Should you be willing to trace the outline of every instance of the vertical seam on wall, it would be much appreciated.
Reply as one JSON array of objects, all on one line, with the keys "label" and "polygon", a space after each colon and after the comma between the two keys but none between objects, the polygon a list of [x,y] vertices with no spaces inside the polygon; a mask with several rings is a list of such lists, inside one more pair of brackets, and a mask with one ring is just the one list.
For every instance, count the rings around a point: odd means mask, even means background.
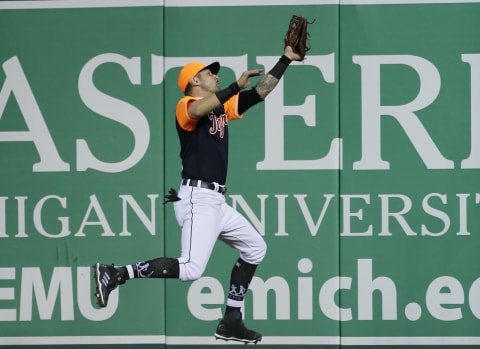
[{"label": "vertical seam on wall", "polygon": [[[341,134],[341,87],[340,80],[341,72],[340,61],[341,47],[341,0],[339,0],[338,5],[338,11],[337,24],[338,28],[337,33],[337,53],[336,60],[339,64],[334,64],[338,67],[337,96],[337,104],[338,102],[337,111],[338,114],[337,119],[338,136],[340,145],[339,144],[338,165],[338,174],[337,179],[338,183],[337,192],[338,197],[337,214],[338,220],[337,224],[338,228],[337,236],[338,240],[338,272],[341,276],[341,241],[340,237],[341,221],[341,182],[342,164],[343,144]],[[338,321],[338,330],[340,348],[342,345],[341,341],[342,335],[342,321]],[[339,299],[340,307],[342,307],[342,295],[339,291]]]},{"label": "vertical seam on wall", "polygon": [[[166,175],[166,168],[165,163],[167,154],[166,153],[166,117],[167,113],[166,106],[166,90],[165,67],[166,46],[165,23],[166,17],[165,13],[166,9],[165,3],[166,2],[162,1],[161,10],[162,24],[160,28],[161,31],[162,43],[161,47],[162,51],[163,69],[162,73],[164,78],[163,80],[163,84],[160,86],[163,99],[162,113],[163,113],[162,121],[163,127],[162,133],[163,153],[163,170],[162,168],[163,177],[161,181],[162,185],[161,191],[165,196],[165,192],[166,185],[165,181]],[[163,285],[163,292],[165,296],[163,298],[163,308],[165,311],[163,312],[164,320],[164,329],[165,339],[168,335],[167,322],[167,309],[166,305],[167,299],[167,284],[164,280]],[[163,255],[166,255],[166,243],[167,245],[166,236],[167,236],[166,231],[167,226],[166,219],[166,205],[163,205],[163,233],[164,231],[163,238]]]}]

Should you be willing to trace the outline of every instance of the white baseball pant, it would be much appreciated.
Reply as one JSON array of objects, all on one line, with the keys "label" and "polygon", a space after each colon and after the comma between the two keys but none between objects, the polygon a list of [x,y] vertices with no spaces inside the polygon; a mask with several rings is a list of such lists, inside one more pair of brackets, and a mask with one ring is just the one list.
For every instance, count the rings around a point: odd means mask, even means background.
[{"label": "white baseball pant", "polygon": [[246,218],[226,203],[224,195],[211,189],[181,185],[177,196],[182,200],[174,202],[175,216],[181,227],[181,255],[179,259],[179,279],[185,281],[199,279],[205,270],[215,244],[218,239],[238,250],[242,259],[248,263],[258,265],[263,259],[266,253],[266,244],[261,235],[257,232]]}]

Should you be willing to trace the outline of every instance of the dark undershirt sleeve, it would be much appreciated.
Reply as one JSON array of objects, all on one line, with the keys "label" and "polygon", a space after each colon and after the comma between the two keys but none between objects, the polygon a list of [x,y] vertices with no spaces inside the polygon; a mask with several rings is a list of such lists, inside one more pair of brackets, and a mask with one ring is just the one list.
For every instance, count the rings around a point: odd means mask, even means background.
[{"label": "dark undershirt sleeve", "polygon": [[241,91],[239,95],[238,108],[238,112],[240,115],[242,114],[250,108],[255,105],[263,101],[263,100],[259,95],[255,89],[256,88],[251,88],[253,89]]}]

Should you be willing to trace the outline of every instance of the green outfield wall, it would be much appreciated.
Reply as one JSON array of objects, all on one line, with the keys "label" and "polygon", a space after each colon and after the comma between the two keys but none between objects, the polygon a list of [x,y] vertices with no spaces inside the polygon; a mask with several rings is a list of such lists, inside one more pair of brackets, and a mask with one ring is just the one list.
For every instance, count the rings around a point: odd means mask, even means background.
[{"label": "green outfield wall", "polygon": [[480,1],[274,1],[106,0],[102,1],[60,0],[55,1],[0,1],[0,346],[8,348],[46,347],[67,348],[152,348],[231,347],[231,343],[215,341],[213,335],[225,301],[225,288],[237,252],[220,243],[216,246],[204,276],[193,283],[174,280],[134,280],[112,293],[108,308],[96,309],[91,265],[96,262],[126,264],[161,256],[178,257],[180,232],[171,205],[162,205],[165,191],[180,184],[179,143],[176,136],[174,109],[181,94],[176,85],[179,68],[190,60],[221,61],[220,80],[225,87],[247,69],[272,67],[283,52],[283,37],[292,13],[310,18],[310,49],[306,61],[293,63],[265,103],[254,106],[242,120],[230,123],[231,145],[227,201],[250,220],[267,241],[269,251],[252,282],[243,311],[247,325],[263,333],[262,347],[381,348],[480,348]]}]

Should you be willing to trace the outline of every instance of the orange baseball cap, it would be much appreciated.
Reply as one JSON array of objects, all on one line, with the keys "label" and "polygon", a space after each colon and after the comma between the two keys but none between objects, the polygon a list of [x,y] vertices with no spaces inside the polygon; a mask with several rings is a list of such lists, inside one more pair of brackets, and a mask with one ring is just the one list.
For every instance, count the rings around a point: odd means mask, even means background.
[{"label": "orange baseball cap", "polygon": [[178,86],[181,91],[184,92],[188,84],[190,79],[194,77],[199,72],[206,69],[210,70],[213,74],[217,74],[220,68],[219,62],[213,62],[207,66],[200,62],[190,62],[183,67],[180,72],[178,78]]}]

